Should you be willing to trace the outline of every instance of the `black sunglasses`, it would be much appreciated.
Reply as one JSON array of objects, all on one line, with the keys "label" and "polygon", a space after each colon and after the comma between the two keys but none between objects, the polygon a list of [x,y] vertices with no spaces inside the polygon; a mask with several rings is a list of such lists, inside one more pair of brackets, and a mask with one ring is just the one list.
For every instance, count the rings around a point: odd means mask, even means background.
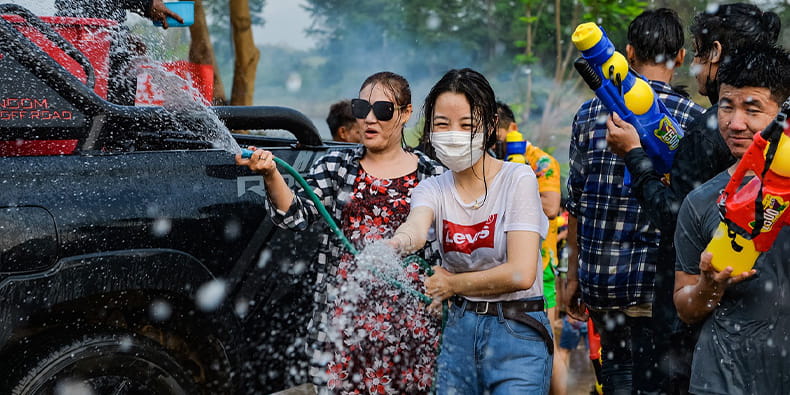
[{"label": "black sunglasses", "polygon": [[[395,107],[394,103],[387,101],[377,101],[371,105],[367,100],[361,99],[351,99],[351,109],[354,117],[360,119],[365,119],[372,108],[375,117],[380,121],[388,121],[393,118]],[[404,105],[397,108],[401,109],[407,106]]]}]

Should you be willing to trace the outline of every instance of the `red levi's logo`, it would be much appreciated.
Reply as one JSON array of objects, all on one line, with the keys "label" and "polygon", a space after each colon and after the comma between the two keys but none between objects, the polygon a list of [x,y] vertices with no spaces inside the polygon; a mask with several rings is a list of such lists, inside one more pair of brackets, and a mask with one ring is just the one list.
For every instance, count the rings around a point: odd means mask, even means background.
[{"label": "red levi's logo", "polygon": [[497,214],[492,214],[486,221],[472,225],[459,225],[443,219],[443,248],[445,253],[454,251],[466,254],[470,254],[475,250],[479,248],[494,248],[494,236]]}]

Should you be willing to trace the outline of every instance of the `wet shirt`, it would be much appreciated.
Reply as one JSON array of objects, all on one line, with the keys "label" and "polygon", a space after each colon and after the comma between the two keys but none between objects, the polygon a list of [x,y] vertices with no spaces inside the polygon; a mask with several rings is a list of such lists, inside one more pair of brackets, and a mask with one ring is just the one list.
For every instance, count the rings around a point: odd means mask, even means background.
[{"label": "wet shirt", "polygon": [[[625,309],[631,306],[653,302],[654,291],[655,260],[661,234],[652,224],[629,188],[624,185],[625,162],[607,148],[605,122],[608,115],[600,100],[596,98],[584,103],[576,114],[573,124],[569,155],[570,159],[567,208],[570,214],[578,218],[579,258],[579,280],[585,303],[593,309]],[[687,128],[694,119],[702,113],[702,108],[689,99],[674,91],[668,84],[657,81],[649,81],[652,87],[682,128]]]},{"label": "wet shirt", "polygon": [[[412,208],[424,206],[432,209],[435,217],[434,229],[439,242],[443,268],[453,273],[475,272],[490,269],[507,261],[506,233],[510,231],[527,231],[536,232],[544,239],[548,228],[548,221],[542,209],[535,175],[531,168],[517,163],[505,162],[488,187],[488,195],[482,207],[475,208],[475,203],[465,203],[459,195],[455,185],[453,172],[448,171],[438,177],[425,180],[414,190],[412,197]],[[538,266],[536,279],[531,289],[488,297],[467,297],[471,300],[488,301],[513,300],[543,295],[542,272]],[[534,252],[539,259],[539,251]]]},{"label": "wet shirt", "polygon": [[[790,227],[785,227],[779,234],[771,249],[758,258],[754,267],[758,272],[753,278],[727,288],[719,305],[704,322],[694,353],[690,392],[705,394],[790,394],[790,303]],[[677,254],[676,270],[699,275],[699,256],[711,239],[720,221],[715,202],[731,176],[725,171],[691,192],[684,201],[679,214],[675,239]]]}]

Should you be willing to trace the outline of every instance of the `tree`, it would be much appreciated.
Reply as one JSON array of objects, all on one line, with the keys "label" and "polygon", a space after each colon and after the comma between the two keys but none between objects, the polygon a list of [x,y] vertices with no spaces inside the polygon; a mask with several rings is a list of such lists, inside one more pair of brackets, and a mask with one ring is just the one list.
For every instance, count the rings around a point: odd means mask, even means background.
[{"label": "tree", "polygon": [[[227,102],[225,89],[220,76],[233,70],[235,75],[235,42],[231,19],[230,2],[213,0],[204,1],[200,0],[200,8],[204,11],[203,23],[207,28],[206,37],[198,36],[199,43],[195,44],[196,63],[209,64],[205,57],[199,57],[207,53],[207,48],[211,47],[215,77],[215,103],[220,104]],[[252,25],[262,25],[265,21],[261,16],[266,0],[246,0],[248,8],[246,15]],[[198,5],[196,0],[196,19],[195,23],[198,24]],[[249,91],[252,92],[253,85],[249,85]],[[196,40],[192,29],[193,40]],[[212,39],[207,43],[209,37]],[[189,52],[192,54],[192,47]]]},{"label": "tree", "polygon": [[230,15],[235,53],[234,76],[231,97],[231,105],[252,105],[257,64],[260,56],[259,50],[255,47],[254,40],[251,28],[252,24],[248,0],[230,0]]},{"label": "tree", "polygon": [[[579,103],[577,93],[581,80],[571,65],[572,60],[578,57],[578,52],[570,40],[573,30],[582,21],[592,21],[604,26],[608,34],[616,44],[624,34],[630,21],[644,9],[647,3],[637,0],[583,0],[579,1],[555,0],[551,3],[534,0],[520,0],[524,13],[516,17],[518,22],[514,26],[518,36],[524,37],[515,41],[517,47],[523,48],[523,52],[514,56],[514,62],[529,67],[526,80],[521,120],[525,127],[538,132],[529,136],[537,145],[544,146],[551,144],[548,138],[557,134],[558,127],[569,124],[566,114],[573,114]],[[532,81],[536,71],[532,66],[539,63],[543,66],[543,70],[549,82],[543,87],[535,87]],[[533,122],[531,118],[534,105],[534,98],[537,93],[540,97],[541,107],[540,118]],[[550,37],[550,40],[539,40],[538,37]]]},{"label": "tree", "polygon": [[189,52],[189,61],[195,63],[212,65],[214,71],[213,92],[212,104],[217,105],[224,105],[227,101],[221,76],[214,54],[213,46],[211,42],[208,26],[206,20],[206,16],[202,0],[195,0],[194,11],[194,23],[190,28],[191,41]]}]

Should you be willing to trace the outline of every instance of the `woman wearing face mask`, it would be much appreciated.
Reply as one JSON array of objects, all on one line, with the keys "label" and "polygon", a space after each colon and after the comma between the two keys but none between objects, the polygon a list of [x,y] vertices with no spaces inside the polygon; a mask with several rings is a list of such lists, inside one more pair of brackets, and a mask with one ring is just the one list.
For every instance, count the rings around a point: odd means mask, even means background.
[{"label": "woman wearing face mask", "polygon": [[405,252],[417,250],[425,244],[432,225],[440,244],[441,266],[434,267],[436,273],[425,281],[426,292],[434,299],[431,309],[439,309],[443,300],[449,303],[449,313],[444,329],[441,351],[437,364],[437,393],[547,393],[551,374],[553,346],[548,319],[544,311],[540,263],[540,241],[547,233],[548,221],[543,213],[535,175],[529,166],[495,159],[486,152],[496,141],[497,109],[493,90],[482,75],[470,69],[450,71],[434,86],[426,99],[424,108],[426,119],[424,136],[428,138],[437,158],[451,170],[421,183],[412,193],[412,212],[390,241],[391,245]]},{"label": "woman wearing face mask", "polygon": [[[368,393],[383,390],[387,393],[412,393],[430,391],[439,325],[419,306],[403,307],[396,302],[398,294],[382,284],[359,302],[351,302],[343,292],[344,286],[357,269],[353,257],[327,229],[318,253],[316,270],[318,274],[315,299],[319,302],[314,313],[310,333],[312,348],[312,365],[310,373],[315,383],[335,392],[355,392]],[[408,83],[402,76],[389,72],[381,72],[368,77],[362,85],[358,98],[352,100],[352,112],[360,124],[364,135],[361,147],[330,152],[315,162],[306,179],[348,238],[358,250],[373,241],[390,236],[408,215],[411,191],[423,179],[443,173],[445,168],[418,151],[410,152],[402,147],[403,127],[412,115],[411,94]],[[256,150],[249,160],[237,156],[236,161],[263,175],[267,191],[269,212],[274,222],[281,227],[303,231],[311,223],[321,218],[314,204],[302,189],[292,192],[277,169],[270,151]],[[406,269],[414,279],[414,287],[423,288],[415,265]]]}]

